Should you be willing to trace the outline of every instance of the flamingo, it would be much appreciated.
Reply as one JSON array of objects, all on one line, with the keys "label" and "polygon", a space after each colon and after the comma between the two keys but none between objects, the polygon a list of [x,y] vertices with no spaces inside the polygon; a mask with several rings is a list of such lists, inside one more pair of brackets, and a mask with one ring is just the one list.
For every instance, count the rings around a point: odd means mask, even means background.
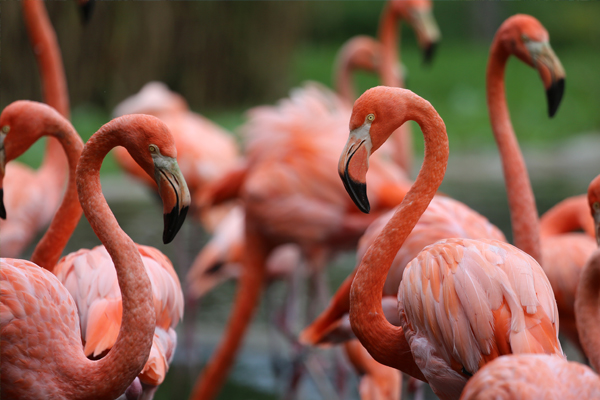
[{"label": "flamingo", "polygon": [[[352,70],[358,68],[370,71],[378,71],[383,85],[395,87],[405,87],[401,71],[399,52],[398,23],[403,20],[408,22],[416,33],[418,44],[423,49],[424,63],[430,63],[433,57],[434,51],[440,39],[440,32],[432,13],[432,2],[428,0],[391,0],[386,4],[380,20],[377,40],[366,36],[358,36],[350,39],[343,46],[338,55],[338,65],[345,65],[345,68],[338,68],[339,72],[336,77],[336,87],[341,96],[352,103],[356,97],[350,83],[350,74]],[[395,161],[409,175],[411,171],[412,161],[412,135],[408,124],[399,129],[390,142],[381,149],[380,154]]]},{"label": "flamingo", "polygon": [[[67,160],[58,141],[49,137],[42,164],[37,172],[20,163],[12,163],[8,168],[4,185],[7,189],[4,198],[5,209],[0,210],[0,216],[4,219],[7,209],[11,217],[0,221],[0,253],[6,257],[18,257],[34,239],[36,233],[48,225],[57,210],[66,181],[67,173]],[[44,101],[55,109],[65,117],[69,119],[69,101],[65,73],[56,36],[42,0],[25,0],[21,2],[28,33],[40,70]],[[0,198],[4,193],[0,192]]]},{"label": "flamingo", "polygon": [[[189,203],[189,193],[175,159],[176,151],[172,138],[165,125],[155,118],[146,116],[129,116],[110,121],[92,136],[84,148],[77,168],[76,184],[83,210],[94,231],[109,253],[114,263],[123,299],[122,329],[111,351],[100,360],[93,361],[86,358],[81,345],[80,325],[76,304],[67,290],[52,273],[28,261],[2,258],[1,279],[2,288],[0,322],[2,364],[1,379],[3,396],[10,398],[77,398],[113,399],[124,392],[144,367],[151,349],[156,320],[153,304],[151,283],[146,273],[137,246],[120,228],[101,193],[99,175],[101,163],[110,149],[118,145],[125,146],[148,174],[155,176],[165,211],[165,230],[163,238],[167,243],[171,241],[183,223]],[[8,135],[25,127],[45,122],[44,118],[2,119],[1,131]],[[16,145],[6,149],[7,157],[25,150],[28,146],[15,140]],[[63,142],[77,138],[74,130],[61,130],[71,136],[59,135]],[[78,206],[69,195],[64,198],[59,212],[69,204]],[[74,188],[75,178],[70,174],[68,193]],[[56,112],[52,119],[61,121]],[[70,219],[79,218],[71,213]]]},{"label": "flamingo", "polygon": [[528,352],[563,355],[558,336],[558,313],[552,289],[542,269],[533,258],[517,248],[498,240],[484,239],[477,240],[454,238],[441,240],[425,248],[405,269],[398,293],[398,310],[402,327],[395,327],[386,320],[382,312],[381,295],[387,274],[395,256],[432,199],[444,176],[448,155],[448,142],[444,123],[430,104],[410,91],[398,88],[376,87],[365,92],[355,103],[350,121],[350,135],[340,158],[338,170],[350,196],[363,211],[369,210],[365,179],[370,154],[377,150],[395,129],[408,120],[415,120],[421,127],[425,141],[425,156],[422,168],[414,184],[391,219],[364,256],[352,284],[350,298],[350,320],[353,331],[375,360],[428,382],[436,394],[443,399],[458,398],[468,378],[486,363],[503,354]]},{"label": "flamingo", "polygon": [[[361,215],[345,194],[343,188],[336,176],[326,172],[337,164],[337,157],[332,149],[343,146],[343,127],[349,115],[349,107],[337,95],[317,84],[308,84],[302,88],[295,89],[289,98],[280,101],[279,105],[256,107],[249,112],[249,119],[243,128],[247,141],[247,156],[246,167],[224,177],[217,185],[215,192],[238,195],[245,203],[245,256],[235,301],[225,336],[192,392],[192,398],[212,398],[221,386],[258,301],[265,275],[265,260],[274,248],[284,243],[294,243],[300,246],[312,273],[320,271],[326,260],[335,252],[352,247],[374,217]],[[374,200],[374,210],[386,210],[400,201],[404,194],[406,181],[399,169],[374,159],[372,164],[376,183],[371,190]]]},{"label": "flamingo", "polygon": [[509,56],[513,54],[525,63],[538,69],[547,92],[550,117],[554,115],[559,105],[563,93],[565,72],[559,60],[550,47],[548,33],[537,19],[527,15],[515,15],[506,20],[499,28],[492,45],[487,70],[487,82],[488,104],[493,133],[497,143],[502,162],[511,214],[511,221],[513,229],[514,244],[534,257],[540,262],[553,288],[561,318],[561,331],[578,346],[578,341],[574,312],[575,293],[582,268],[596,247],[593,238],[586,234],[569,232],[574,225],[585,226],[590,231],[591,218],[587,221],[579,217],[583,198],[569,200],[550,211],[544,219],[544,224],[541,230],[531,185],[524,160],[511,124],[504,94],[504,69]]},{"label": "flamingo", "polygon": [[[7,106],[0,116],[0,124],[7,133],[0,136],[5,147],[6,160],[10,161],[24,151],[44,133],[52,134],[62,140],[70,163],[70,185],[61,206],[48,231],[35,249],[32,260],[57,275],[60,281],[71,293],[78,308],[86,356],[101,357],[116,341],[122,313],[121,296],[111,260],[105,248],[99,246],[91,251],[81,250],[66,257],[55,267],[56,262],[82,214],[75,190],[75,168],[83,146],[80,138],[70,124],[49,107],[35,102],[19,101]],[[150,276],[157,322],[150,356],[140,376],[144,388],[143,393],[148,399],[164,378],[176,344],[176,333],[172,330],[182,315],[183,297],[178,279],[169,260],[155,248],[137,245],[147,272]],[[182,190],[182,203],[186,202],[187,190]],[[32,115],[36,116],[34,125],[29,122]],[[174,226],[168,226],[170,232]],[[168,233],[164,238],[168,240]]]},{"label": "flamingo", "polygon": [[[518,354],[518,355],[503,356],[487,364],[469,380],[461,396],[461,400],[487,399],[492,398],[500,400],[517,399],[584,399],[600,398],[600,377],[588,366],[565,360],[556,356]],[[576,324],[579,332],[580,342],[596,371],[600,371],[600,333],[598,327],[598,321],[600,317],[599,297],[600,281],[600,250],[596,249],[583,268],[576,292],[575,309]],[[588,190],[589,207],[594,218],[597,241],[600,246],[600,174],[591,183]]]},{"label": "flamingo", "polygon": [[[124,100],[114,108],[113,115],[117,117],[127,114],[141,113],[157,117],[165,123],[173,134],[178,151],[178,162],[187,181],[193,198],[199,199],[206,184],[220,177],[227,171],[236,166],[240,158],[238,146],[231,134],[201,115],[190,111],[184,98],[180,95],[169,90],[167,86],[160,82],[149,82],[136,94]],[[114,152],[115,158],[125,171],[132,175],[153,189],[156,184],[141,170],[124,149],[118,147]],[[205,228],[211,231],[229,209],[207,210],[196,204],[193,209]],[[205,145],[210,142],[210,146]]]}]

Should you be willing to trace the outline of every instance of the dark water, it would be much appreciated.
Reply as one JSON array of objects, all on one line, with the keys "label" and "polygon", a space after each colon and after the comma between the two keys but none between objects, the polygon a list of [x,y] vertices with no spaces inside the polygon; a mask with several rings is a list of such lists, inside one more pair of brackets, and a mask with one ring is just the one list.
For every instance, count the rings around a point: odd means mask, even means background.
[{"label": "dark water", "polygon": [[[291,362],[294,357],[293,346],[271,323],[289,289],[286,282],[276,282],[268,288],[227,383],[219,399],[268,399],[283,398],[289,388]],[[172,366],[165,381],[155,396],[156,400],[188,398],[192,386],[220,338],[227,319],[236,284],[232,282],[222,286],[205,297],[195,310],[186,308],[184,320],[177,328],[179,343]],[[175,241],[169,245],[162,245],[162,208],[154,197],[142,188],[123,178],[110,177],[103,181],[103,189],[118,220],[126,232],[137,242],[157,247],[173,261],[183,286],[186,269],[208,238],[199,225],[188,219]],[[300,382],[297,399],[358,399],[357,377],[352,373],[339,349],[312,350],[303,356],[305,371]],[[510,237],[510,223],[505,191],[501,180],[479,180],[476,185],[471,181],[453,178],[450,174],[440,190],[453,197],[464,202],[487,217]],[[568,195],[584,193],[586,189],[585,179],[540,179],[533,182],[540,213]],[[355,266],[354,253],[341,256],[328,270],[329,287],[332,293]],[[95,246],[100,243],[83,217],[65,253]],[[306,322],[300,317],[293,328],[298,332]],[[306,297],[303,296],[298,314],[303,316]],[[575,351],[566,347],[570,359],[578,359]],[[426,398],[436,398],[429,390]],[[345,376],[345,383],[340,376]]]}]

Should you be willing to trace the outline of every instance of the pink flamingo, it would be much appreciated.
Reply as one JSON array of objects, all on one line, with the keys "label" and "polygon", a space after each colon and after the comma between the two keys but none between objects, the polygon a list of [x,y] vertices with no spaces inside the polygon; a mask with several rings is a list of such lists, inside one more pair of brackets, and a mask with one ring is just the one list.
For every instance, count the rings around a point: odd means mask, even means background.
[{"label": "pink flamingo", "polygon": [[[21,254],[34,238],[36,233],[48,225],[58,207],[67,176],[67,161],[59,143],[55,138],[49,138],[41,167],[37,172],[22,164],[14,163],[7,167],[7,177],[3,183],[7,193],[4,197],[5,209],[0,209],[0,217],[5,218],[7,209],[11,218],[0,221],[0,251],[3,256],[15,257]],[[25,0],[21,2],[29,36],[40,70],[44,101],[64,116],[69,118],[69,100],[64,69],[56,37],[42,0]],[[4,193],[0,192],[0,198]]]},{"label": "pink flamingo", "polygon": [[[24,151],[45,132],[57,136],[67,151],[70,167],[69,185],[63,203],[46,234],[34,252],[34,259],[51,271],[79,219],[81,212],[75,191],[75,167],[83,146],[79,137],[72,127],[51,108],[35,102],[20,101],[12,104],[5,109],[0,117],[6,154],[6,160],[9,161]],[[100,339],[101,329],[93,325],[99,318],[103,323],[115,315],[119,322],[122,314],[119,288],[114,288],[116,276],[108,271],[86,271],[86,260],[97,261],[103,255],[110,260],[102,265],[114,266],[105,249],[98,247],[91,252],[82,250],[69,256],[54,271],[63,277],[69,290],[75,288],[76,294],[85,294],[84,299],[79,296],[76,302],[82,322],[83,338],[86,343],[86,355],[98,357],[115,343],[121,322],[108,324],[103,328],[109,332]],[[168,259],[157,250],[146,246],[138,246],[139,254],[143,256],[143,262],[150,272],[157,324],[149,360],[144,367],[141,377],[142,382],[156,385],[160,377],[164,378],[174,348],[176,337],[168,325],[174,325],[182,312],[182,295],[177,278]],[[159,156],[163,141],[156,140],[150,147],[155,154],[156,168],[160,191],[165,203],[165,234],[163,238],[166,242],[170,241],[178,229],[184,217],[189,198],[185,183],[171,157]],[[156,121],[148,117],[137,116],[121,119],[104,127],[104,136],[111,134],[111,129],[123,129],[129,121],[137,130],[139,125],[156,125]],[[94,283],[76,277],[73,270],[96,278]],[[158,134],[164,134],[165,127],[159,124],[153,128],[159,128]],[[154,388],[145,387],[143,392],[148,392],[150,399]],[[99,293],[107,295],[105,299],[97,299],[94,295]],[[147,140],[157,139],[148,134]],[[31,124],[31,115],[37,116]],[[166,264],[171,270],[165,270]]]},{"label": "pink flamingo", "polygon": [[[240,157],[238,146],[231,134],[201,115],[190,111],[184,98],[180,95],[169,90],[167,86],[160,82],[149,82],[136,94],[122,101],[115,109],[113,113],[115,117],[127,114],[141,113],[158,117],[168,126],[173,135],[178,151],[178,162],[189,186],[193,199],[200,199],[205,186],[223,175],[227,171],[236,166]],[[136,164],[123,148],[117,148],[114,152],[116,160],[127,172],[154,189],[155,184]],[[200,204],[194,204],[193,209],[207,229],[211,232],[229,208],[217,210],[202,208]]]},{"label": "pink flamingo", "polygon": [[[432,13],[432,2],[428,0],[391,0],[386,4],[380,20],[377,40],[364,36],[358,36],[347,41],[342,48],[338,56],[338,65],[346,65],[348,68],[339,68],[340,72],[336,79],[336,86],[341,96],[352,103],[356,97],[350,83],[350,74],[353,69],[359,68],[380,73],[382,85],[394,87],[405,87],[400,67],[398,23],[403,20],[408,22],[415,31],[419,45],[423,50],[425,64],[429,63],[433,57],[434,51],[440,38],[440,33]],[[382,148],[380,153],[393,160],[409,175],[412,165],[412,135],[408,124],[401,127],[397,133],[392,136],[392,140]]]},{"label": "pink flamingo", "polygon": [[443,178],[448,155],[448,144],[444,123],[429,103],[409,91],[395,88],[377,87],[366,92],[355,103],[350,123],[350,136],[341,156],[338,170],[352,199],[364,210],[368,210],[365,179],[370,154],[377,150],[395,129],[410,118],[420,124],[425,140],[425,157],[421,171],[399,208],[365,255],[352,284],[350,299],[350,320],[353,331],[375,360],[429,382],[434,392],[442,399],[458,398],[468,378],[486,363],[503,354],[531,352],[562,355],[558,334],[558,314],[551,287],[542,269],[533,258],[512,246],[496,240],[445,239],[425,248],[405,269],[398,293],[398,310],[403,327],[394,327],[382,316],[381,295],[387,274],[395,256],[432,199]]},{"label": "pink flamingo", "polygon": [[[488,399],[492,398],[501,400],[554,398],[559,399],[584,399],[600,398],[600,378],[590,367],[553,356],[519,354],[500,357],[484,366],[467,384],[461,396],[461,400]],[[579,332],[580,342],[593,367],[600,371],[600,332],[598,328],[598,321],[600,317],[600,250],[595,250],[581,272],[576,294],[575,307],[576,324]],[[589,207],[594,218],[598,244],[600,245],[600,175],[591,182],[588,191]]]},{"label": "pink flamingo", "polygon": [[558,205],[544,216],[544,224],[540,226],[532,188],[524,160],[511,124],[504,92],[504,69],[509,56],[513,54],[526,63],[538,69],[547,92],[550,117],[556,112],[563,93],[565,73],[563,67],[548,43],[549,35],[539,21],[528,15],[515,15],[504,22],[498,30],[491,48],[487,71],[487,82],[488,104],[493,131],[501,157],[511,213],[511,220],[515,245],[530,254],[540,262],[553,288],[561,318],[561,331],[577,345],[579,341],[575,324],[574,306],[576,289],[582,268],[596,247],[593,239],[588,235],[570,232],[574,228],[584,226],[590,232],[592,221],[581,218],[583,198],[569,200]]}]

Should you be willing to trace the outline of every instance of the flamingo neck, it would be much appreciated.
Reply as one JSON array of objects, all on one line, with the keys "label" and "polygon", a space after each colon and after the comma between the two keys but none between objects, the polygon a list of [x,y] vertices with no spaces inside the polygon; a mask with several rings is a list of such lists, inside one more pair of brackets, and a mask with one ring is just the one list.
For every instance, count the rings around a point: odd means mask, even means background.
[{"label": "flamingo neck", "polygon": [[80,137],[70,123],[66,119],[62,118],[56,121],[57,129],[52,129],[47,132],[57,139],[57,143],[61,145],[68,160],[69,168],[69,176],[67,188],[60,206],[53,218],[48,229],[36,247],[31,257],[31,261],[44,268],[52,272],[60,257],[68,241],[76,227],[81,216],[82,211],[77,194],[76,177],[75,171],[83,148],[83,143]]},{"label": "flamingo neck", "polygon": [[120,228],[102,193],[99,174],[102,161],[110,149],[127,141],[127,132],[118,122],[105,125],[88,141],[81,156],[77,171],[77,187],[83,211],[92,228],[109,253],[114,263],[122,296],[123,311],[121,328],[116,342],[107,356],[97,361],[87,360],[73,366],[72,385],[78,396],[87,396],[93,398],[116,398],[123,393],[143,368],[151,349],[155,325],[155,315],[151,285],[136,246],[129,236]]},{"label": "flamingo neck", "polygon": [[386,226],[367,251],[359,267],[351,288],[350,299],[350,320],[353,331],[375,360],[385,365],[398,369],[420,380],[427,381],[416,365],[402,329],[389,323],[384,315],[381,303],[383,289],[388,272],[397,253],[429,204],[444,177],[448,156],[448,141],[443,121],[428,102],[408,91],[404,91],[404,96],[398,99],[399,107],[407,109],[407,117],[402,121],[415,120],[421,127],[425,141],[425,154],[423,164],[415,182]]},{"label": "flamingo neck", "polygon": [[598,322],[600,318],[600,249],[594,252],[588,261],[581,274],[576,296],[575,309],[576,324],[581,344],[591,364],[596,371],[600,371],[600,330]]},{"label": "flamingo neck", "polygon": [[399,46],[400,37],[398,26],[399,22],[399,18],[397,14],[393,12],[391,5],[388,3],[385,8],[381,18],[380,25],[378,33],[378,37],[381,44],[381,59],[380,72],[382,85],[393,87],[403,87],[404,85],[401,78],[394,69],[395,65],[400,62]]},{"label": "flamingo neck", "polygon": [[341,53],[337,62],[335,84],[336,86],[336,90],[340,97],[350,104],[352,104],[356,98],[356,94],[352,84],[352,67],[349,49],[343,49],[345,50]]},{"label": "flamingo neck", "polygon": [[[395,66],[400,64],[400,53],[399,49],[400,35],[398,27],[399,23],[399,15],[393,12],[391,5],[388,3],[383,13],[378,34],[379,39],[381,43],[381,56],[380,75],[382,85],[392,87],[405,87],[403,79],[400,72],[396,70]],[[412,133],[409,124],[403,124],[391,137],[395,150],[393,154],[394,161],[410,176],[412,167]]]},{"label": "flamingo neck", "polygon": [[586,195],[581,195],[568,198],[562,201],[543,214],[540,221],[540,233],[542,238],[544,238],[577,231],[581,229],[585,231],[591,238],[595,237],[594,225],[594,221],[590,214],[588,202]]},{"label": "flamingo neck", "polygon": [[509,54],[502,46],[498,40],[493,42],[487,69],[487,99],[492,129],[501,157],[510,211],[514,245],[526,252],[541,264],[540,236],[539,220],[533,192],[526,165],[512,126],[505,96],[504,73]]},{"label": "flamingo neck", "polygon": [[270,250],[249,217],[247,215],[246,222],[245,249],[246,249],[242,274],[239,281],[235,300],[223,340],[207,365],[193,388],[190,399],[209,400],[216,398],[226,379],[242,340],[255,312],[262,291],[265,278],[265,263]]},{"label": "flamingo neck", "polygon": [[[70,119],[69,108],[69,102],[66,78],[57,38],[42,0],[22,0],[22,4],[24,17],[32,48],[36,57],[40,72],[44,102],[55,109],[66,118]],[[65,185],[68,166],[68,162],[65,156],[59,141],[53,138],[48,138],[46,152],[40,170],[44,181],[52,180],[52,186],[61,188]]]}]

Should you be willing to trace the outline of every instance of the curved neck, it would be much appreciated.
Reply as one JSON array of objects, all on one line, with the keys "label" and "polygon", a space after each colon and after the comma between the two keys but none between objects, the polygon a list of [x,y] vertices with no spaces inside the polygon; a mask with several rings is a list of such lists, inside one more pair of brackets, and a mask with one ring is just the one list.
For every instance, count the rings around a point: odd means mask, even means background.
[{"label": "curved neck", "polygon": [[94,231],[109,253],[114,263],[122,296],[123,311],[121,328],[116,342],[107,356],[97,361],[89,360],[75,366],[72,378],[73,390],[79,390],[83,392],[76,395],[97,398],[115,398],[122,394],[141,371],[150,353],[155,325],[155,315],[151,285],[140,256],[135,244],[120,227],[102,194],[99,174],[102,161],[110,149],[123,143],[127,134],[120,124],[108,122],[86,143],[77,168],[77,183],[78,191],[84,213]]},{"label": "curved neck", "polygon": [[348,48],[345,48],[339,56],[336,66],[335,79],[335,84],[336,90],[340,97],[351,104],[356,100],[356,94],[352,82],[352,74],[351,55]]},{"label": "curved neck", "polygon": [[596,371],[600,371],[600,283],[600,250],[596,250],[589,259],[581,274],[579,283],[576,294],[575,309],[576,324],[581,344],[591,364]]},{"label": "curved neck", "polygon": [[533,192],[524,159],[513,129],[505,97],[504,76],[505,68],[509,55],[497,40],[493,42],[487,69],[487,99],[492,129],[501,157],[510,211],[514,245],[527,253],[541,264],[541,255],[539,235],[539,220]]},{"label": "curved neck", "polygon": [[351,288],[350,301],[350,319],[353,331],[368,351],[378,362],[400,370],[418,379],[426,381],[415,362],[401,327],[396,327],[389,323],[384,315],[381,304],[383,288],[389,270],[398,251],[428,206],[444,177],[448,156],[448,142],[445,125],[439,116],[428,102],[408,91],[404,91],[411,101],[403,106],[408,107],[406,120],[415,120],[421,127],[425,141],[425,155],[422,167],[415,182],[388,223],[364,256]]},{"label": "curved neck", "polygon": [[247,215],[246,223],[245,248],[250,251],[245,252],[245,256],[242,274],[239,281],[235,300],[224,337],[218,348],[212,356],[195,385],[189,399],[208,400],[216,398],[225,381],[233,362],[238,349],[255,312],[262,290],[265,277],[265,261],[270,250],[262,239],[261,234],[254,228]]},{"label": "curved neck", "polygon": [[[22,0],[22,5],[25,22],[33,51],[36,57],[39,68],[44,102],[55,109],[66,118],[70,119],[68,91],[64,68],[56,35],[50,21],[43,0]],[[49,137],[43,162],[40,170],[44,175],[44,179],[50,179],[55,180],[54,184],[62,188],[66,180],[67,160],[59,142]]]},{"label": "curved neck", "polygon": [[[381,18],[378,36],[381,43],[381,54],[380,77],[382,86],[397,87],[405,87],[404,82],[400,72],[396,70],[396,65],[400,65],[400,54],[399,50],[400,36],[398,27],[399,21],[399,16],[393,12],[391,4],[388,2]],[[406,123],[399,127],[396,133],[391,136],[395,150],[393,154],[394,161],[409,175],[412,173],[412,136],[410,124]]]},{"label": "curved neck", "polygon": [[398,26],[399,18],[392,10],[391,6],[388,2],[383,12],[380,23],[378,34],[379,41],[381,42],[381,58],[380,73],[382,85],[393,87],[404,87],[403,83],[394,68],[397,63],[400,63],[399,46],[399,31]]},{"label": "curved neck", "polygon": [[593,217],[590,214],[588,202],[586,195],[581,195],[568,198],[562,201],[543,214],[540,220],[540,233],[542,238],[583,230],[591,237],[595,238],[594,223]]},{"label": "curved neck", "polygon": [[47,132],[51,137],[55,137],[62,147],[67,156],[69,167],[69,176],[67,188],[60,206],[53,218],[51,223],[48,229],[36,247],[31,257],[31,261],[44,268],[52,272],[60,257],[68,241],[76,227],[80,219],[82,211],[77,194],[76,177],[75,171],[83,148],[83,142],[71,124],[65,119],[56,120],[57,124],[57,128]]}]

